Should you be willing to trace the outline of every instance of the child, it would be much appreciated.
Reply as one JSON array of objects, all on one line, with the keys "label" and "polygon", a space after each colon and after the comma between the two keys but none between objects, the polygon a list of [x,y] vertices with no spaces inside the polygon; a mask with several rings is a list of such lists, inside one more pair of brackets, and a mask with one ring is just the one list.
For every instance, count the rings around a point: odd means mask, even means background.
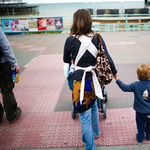
[{"label": "child", "polygon": [[137,128],[138,132],[136,136],[137,142],[141,143],[143,141],[144,137],[144,132],[146,132],[146,140],[150,140],[150,79],[150,66],[146,64],[141,64],[137,69],[137,78],[140,80],[127,85],[125,84],[120,80],[118,75],[115,75],[114,77],[116,81],[116,82],[121,89],[126,92],[134,92],[134,103],[133,107],[136,112],[136,120]]}]

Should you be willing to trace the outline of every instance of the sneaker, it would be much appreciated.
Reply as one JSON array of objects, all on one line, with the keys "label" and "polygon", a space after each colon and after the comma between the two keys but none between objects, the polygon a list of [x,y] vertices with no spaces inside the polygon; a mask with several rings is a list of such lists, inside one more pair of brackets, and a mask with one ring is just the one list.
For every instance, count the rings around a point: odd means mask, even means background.
[{"label": "sneaker", "polygon": [[146,140],[149,141],[150,141],[150,138],[146,137]]},{"label": "sneaker", "polygon": [[96,137],[94,137],[94,139],[98,139],[100,137],[98,136]]},{"label": "sneaker", "polygon": [[21,108],[19,107],[17,107],[17,114],[14,118],[13,120],[9,121],[9,123],[13,123],[16,122],[16,121],[21,114]]},{"label": "sneaker", "polygon": [[95,139],[99,138],[100,134],[97,136],[93,138]]},{"label": "sneaker", "polygon": [[150,140],[150,135],[147,135],[146,133],[146,140],[150,141],[148,140]]},{"label": "sneaker", "polygon": [[142,143],[144,138],[139,137],[138,133],[137,135],[136,133],[136,139],[138,143]]}]

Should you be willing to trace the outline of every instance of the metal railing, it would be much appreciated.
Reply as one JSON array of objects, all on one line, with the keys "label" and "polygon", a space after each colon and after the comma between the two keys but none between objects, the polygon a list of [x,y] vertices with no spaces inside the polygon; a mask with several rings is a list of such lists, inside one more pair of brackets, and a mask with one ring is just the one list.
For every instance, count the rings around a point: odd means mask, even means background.
[{"label": "metal railing", "polygon": [[[150,14],[118,14],[114,15],[92,15],[93,22],[92,27],[93,31],[100,32],[98,31],[104,32],[108,32],[125,31],[150,31]],[[123,23],[99,23],[107,20],[111,21],[115,21],[120,20],[125,22]],[[69,33],[71,25],[64,25],[64,30]],[[132,20],[137,20],[137,23],[132,22]],[[148,20],[144,22],[141,21],[144,20]],[[70,17],[70,21],[72,21],[71,19]]]},{"label": "metal railing", "polygon": [[115,24],[116,23],[112,24],[104,24],[94,25],[93,23],[93,31],[100,32],[98,31],[107,32],[114,31],[112,32],[121,31],[150,31],[150,23],[119,23]]}]

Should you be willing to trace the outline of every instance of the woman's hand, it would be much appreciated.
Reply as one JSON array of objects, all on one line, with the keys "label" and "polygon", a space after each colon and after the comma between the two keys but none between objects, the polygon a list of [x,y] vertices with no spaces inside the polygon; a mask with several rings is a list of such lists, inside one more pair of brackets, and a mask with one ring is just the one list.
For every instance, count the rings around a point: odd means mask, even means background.
[{"label": "woman's hand", "polygon": [[113,74],[114,79],[117,80],[119,79],[119,76],[117,72],[114,76]]}]

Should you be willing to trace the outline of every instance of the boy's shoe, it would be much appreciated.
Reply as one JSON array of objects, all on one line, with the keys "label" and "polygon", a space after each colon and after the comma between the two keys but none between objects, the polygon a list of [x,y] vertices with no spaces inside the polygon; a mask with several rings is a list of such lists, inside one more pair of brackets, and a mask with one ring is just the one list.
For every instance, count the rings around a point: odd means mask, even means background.
[{"label": "boy's shoe", "polygon": [[9,121],[9,123],[13,123],[16,122],[16,121],[21,114],[21,108],[19,107],[17,107],[17,113],[13,120]]},{"label": "boy's shoe", "polygon": [[150,140],[150,135],[147,135],[146,133],[146,140],[150,141],[148,140]]},{"label": "boy's shoe", "polygon": [[150,138],[147,138],[146,136],[146,140],[150,141]]},{"label": "boy's shoe", "polygon": [[139,137],[138,133],[136,136],[136,138],[138,143],[142,143],[144,139],[143,137],[143,139]]}]

